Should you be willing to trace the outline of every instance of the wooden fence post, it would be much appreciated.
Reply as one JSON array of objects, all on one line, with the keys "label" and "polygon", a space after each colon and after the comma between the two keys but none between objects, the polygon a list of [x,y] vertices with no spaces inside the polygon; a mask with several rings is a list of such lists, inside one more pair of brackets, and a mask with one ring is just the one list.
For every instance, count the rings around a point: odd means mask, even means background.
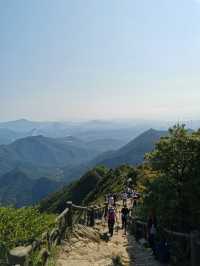
[{"label": "wooden fence post", "polygon": [[92,228],[95,224],[95,215],[94,208],[91,208],[90,213],[90,226],[92,226]]},{"label": "wooden fence post", "polygon": [[67,207],[69,210],[67,217],[67,222],[68,226],[70,226],[71,227],[73,223],[72,216],[72,202],[70,201],[67,202]]},{"label": "wooden fence post", "polygon": [[192,231],[190,234],[190,265],[193,266],[198,266],[199,264],[199,262],[197,260],[198,255],[197,252],[198,252],[196,247],[196,243],[198,239],[199,235],[198,231]]}]

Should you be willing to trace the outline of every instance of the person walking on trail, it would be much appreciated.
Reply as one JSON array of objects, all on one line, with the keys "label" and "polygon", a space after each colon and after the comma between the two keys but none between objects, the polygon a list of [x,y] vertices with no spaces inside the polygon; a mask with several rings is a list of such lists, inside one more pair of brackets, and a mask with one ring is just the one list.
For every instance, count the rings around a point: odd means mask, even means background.
[{"label": "person walking on trail", "polygon": [[135,191],[131,190],[131,197],[130,195],[131,202],[131,206],[134,207],[134,192]]},{"label": "person walking on trail", "polygon": [[123,205],[125,206],[121,209],[121,215],[122,225],[122,229],[124,229],[124,233],[126,236],[127,228],[127,223],[129,212],[130,211],[127,207],[127,205]]},{"label": "person walking on trail", "polygon": [[109,233],[111,237],[113,236],[114,226],[116,219],[117,219],[116,214],[114,207],[110,207],[108,210],[108,225]]},{"label": "person walking on trail", "polygon": [[124,207],[127,203],[127,193],[124,191],[122,194],[123,205]]},{"label": "person walking on trail", "polygon": [[134,190],[132,195],[133,199],[133,207],[136,207],[137,206],[137,202],[140,197],[140,194],[135,190]]},{"label": "person walking on trail", "polygon": [[114,197],[111,195],[113,194],[111,194],[108,199],[108,205],[110,206],[114,206]]},{"label": "person walking on trail", "polygon": [[131,198],[132,190],[129,186],[127,189],[127,194],[128,198]]},{"label": "person walking on trail", "polygon": [[114,203],[114,207],[116,207],[117,197],[116,193],[113,194]]},{"label": "person walking on trail", "polygon": [[128,178],[127,182],[127,186],[132,187],[133,186],[133,182],[132,178]]}]

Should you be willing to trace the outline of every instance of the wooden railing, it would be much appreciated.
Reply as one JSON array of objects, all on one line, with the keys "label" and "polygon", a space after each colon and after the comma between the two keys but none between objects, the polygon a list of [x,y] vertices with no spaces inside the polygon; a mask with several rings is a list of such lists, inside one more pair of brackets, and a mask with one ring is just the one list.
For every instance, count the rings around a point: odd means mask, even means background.
[{"label": "wooden railing", "polygon": [[78,206],[71,202],[67,202],[66,208],[56,219],[54,228],[49,232],[44,232],[40,239],[36,240],[30,245],[25,247],[20,246],[10,250],[8,257],[8,265],[13,266],[17,265],[23,266],[27,266],[31,265],[31,259],[34,252],[38,252],[37,260],[40,266],[45,264],[48,258],[53,247],[62,244],[63,239],[69,239],[71,234],[73,230],[74,225],[79,224],[84,224],[88,226],[95,226],[95,219],[101,219],[104,213],[105,209],[105,205],[99,206],[88,206],[90,207]]},{"label": "wooden railing", "polygon": [[[171,240],[173,236],[174,241],[187,241],[187,242],[189,249],[189,265],[192,266],[199,266],[200,264],[200,233],[197,231],[193,231],[189,234],[185,233],[172,231],[165,228],[162,228],[163,232],[171,238]],[[143,235],[141,236],[145,238],[147,237],[147,222],[142,221],[137,217],[135,217],[132,215],[131,214],[130,221],[135,228],[135,232],[141,231],[139,232]]]}]

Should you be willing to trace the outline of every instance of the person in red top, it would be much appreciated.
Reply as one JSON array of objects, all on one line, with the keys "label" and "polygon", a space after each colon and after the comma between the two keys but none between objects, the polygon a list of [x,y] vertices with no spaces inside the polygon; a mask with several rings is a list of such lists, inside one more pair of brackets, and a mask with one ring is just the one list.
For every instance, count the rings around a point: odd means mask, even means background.
[{"label": "person in red top", "polygon": [[116,219],[117,219],[116,214],[114,207],[110,207],[108,210],[108,225],[109,233],[112,238],[113,235],[114,226]]}]

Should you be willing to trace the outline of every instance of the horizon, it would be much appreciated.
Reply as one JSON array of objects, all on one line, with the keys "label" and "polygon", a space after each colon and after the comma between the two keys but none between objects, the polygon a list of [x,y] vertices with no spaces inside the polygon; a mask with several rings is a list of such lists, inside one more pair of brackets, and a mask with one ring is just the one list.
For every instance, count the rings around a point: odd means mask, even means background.
[{"label": "horizon", "polygon": [[140,124],[144,123],[159,123],[174,124],[191,123],[200,122],[200,119],[177,120],[154,119],[150,119],[130,118],[118,118],[120,119],[114,118],[95,119],[90,118],[92,119],[83,118],[77,119],[55,120],[49,120],[45,119],[39,120],[34,120],[26,118],[17,118],[19,119],[4,120],[0,120],[0,123],[4,123],[21,122],[26,122],[45,123],[93,123],[100,123],[104,122],[108,123],[124,123],[126,124],[135,122]]},{"label": "horizon", "polygon": [[16,2],[0,2],[0,25],[1,33],[0,54],[1,58],[0,67],[0,121],[16,120],[25,116],[28,120],[43,121],[106,120],[122,119],[168,121],[185,121],[198,120],[200,116],[199,100],[200,96],[200,80],[199,76],[200,60],[200,30],[198,26],[200,21],[200,0],[165,0],[161,1],[157,0],[127,0],[122,4],[120,0],[102,1],[98,2],[77,0],[74,2],[62,0],[58,2],[53,0],[43,1],[36,0],[32,2],[21,0]]}]

